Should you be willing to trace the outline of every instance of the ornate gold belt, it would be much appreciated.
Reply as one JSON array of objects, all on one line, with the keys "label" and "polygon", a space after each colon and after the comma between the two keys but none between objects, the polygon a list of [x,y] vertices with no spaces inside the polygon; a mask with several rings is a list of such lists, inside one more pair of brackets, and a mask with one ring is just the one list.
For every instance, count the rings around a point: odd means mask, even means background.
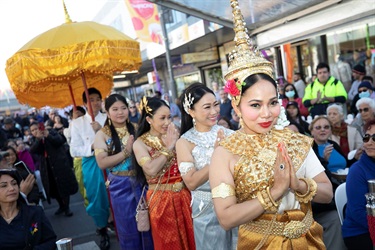
[{"label": "ornate gold belt", "polygon": [[242,226],[245,228],[245,229],[255,233],[282,236],[292,239],[299,238],[308,231],[314,221],[313,218],[311,209],[309,209],[305,216],[301,221],[295,220],[291,220],[288,222],[283,222],[268,220],[259,220],[250,222]]},{"label": "ornate gold belt", "polygon": [[135,171],[133,170],[126,170],[124,171],[112,171],[111,174],[118,176],[135,176]]},{"label": "ornate gold belt", "polygon": [[186,185],[182,182],[175,182],[177,183],[169,184],[149,184],[149,189],[152,190],[163,190],[167,191],[180,192],[185,186]]}]

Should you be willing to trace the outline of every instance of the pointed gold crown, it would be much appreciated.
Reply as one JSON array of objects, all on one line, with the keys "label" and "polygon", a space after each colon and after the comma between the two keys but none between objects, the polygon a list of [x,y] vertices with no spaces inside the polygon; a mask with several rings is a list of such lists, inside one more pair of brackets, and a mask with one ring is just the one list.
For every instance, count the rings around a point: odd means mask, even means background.
[{"label": "pointed gold crown", "polygon": [[251,40],[247,32],[246,24],[241,12],[239,5],[237,0],[230,0],[231,6],[232,8],[235,36],[234,40],[235,44],[235,50],[229,54],[229,67],[227,72],[224,76],[225,80],[235,80],[241,83],[249,76],[255,74],[259,73],[263,73],[273,78],[273,64],[264,58],[260,51],[253,45]]}]

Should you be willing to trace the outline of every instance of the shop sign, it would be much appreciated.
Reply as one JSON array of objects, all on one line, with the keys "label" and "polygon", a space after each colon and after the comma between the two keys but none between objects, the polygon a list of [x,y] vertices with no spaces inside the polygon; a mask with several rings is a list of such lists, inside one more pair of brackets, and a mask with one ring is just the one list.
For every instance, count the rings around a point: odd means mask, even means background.
[{"label": "shop sign", "polygon": [[218,55],[216,50],[211,50],[213,51],[208,51],[193,53],[182,54],[181,57],[183,65],[184,64],[194,63],[198,62],[209,61],[218,60]]}]

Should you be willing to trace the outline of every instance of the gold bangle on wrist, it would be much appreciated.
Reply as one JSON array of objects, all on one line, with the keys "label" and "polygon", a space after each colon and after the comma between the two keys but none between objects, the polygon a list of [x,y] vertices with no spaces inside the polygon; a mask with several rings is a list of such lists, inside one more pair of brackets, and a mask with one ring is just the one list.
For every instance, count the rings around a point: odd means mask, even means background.
[{"label": "gold bangle on wrist", "polygon": [[122,152],[125,158],[125,159],[129,157],[130,155],[126,149],[125,148]]},{"label": "gold bangle on wrist", "polygon": [[271,195],[270,191],[270,187],[268,186],[266,189],[268,195],[270,200],[275,207],[278,207],[279,205],[273,198]]},{"label": "gold bangle on wrist", "polygon": [[317,189],[317,185],[315,181],[313,179],[309,178],[300,178],[298,179],[306,183],[307,187],[307,190],[305,194],[302,194],[297,191],[295,191],[295,195],[297,200],[304,203],[307,203],[312,200],[315,195],[316,195]]},{"label": "gold bangle on wrist", "polygon": [[257,192],[257,197],[259,201],[264,209],[264,210],[272,212],[277,212],[278,210],[278,204],[275,206],[271,200],[273,198],[270,198],[268,194],[266,189],[264,189],[262,190]]}]

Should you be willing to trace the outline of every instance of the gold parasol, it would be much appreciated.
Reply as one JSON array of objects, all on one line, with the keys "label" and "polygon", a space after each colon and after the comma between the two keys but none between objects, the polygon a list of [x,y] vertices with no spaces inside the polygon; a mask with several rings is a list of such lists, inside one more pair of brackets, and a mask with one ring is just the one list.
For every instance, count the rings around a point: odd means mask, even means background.
[{"label": "gold parasol", "polygon": [[139,43],[112,27],[92,22],[72,22],[67,12],[64,4],[66,23],[40,34],[26,44],[9,59],[6,64],[6,73],[12,88],[19,102],[38,108],[48,105],[54,107],[65,107],[74,103],[82,105],[82,92],[91,87],[95,87],[105,96],[109,94],[113,86],[113,73],[117,72],[138,70],[141,65],[141,60]]}]

